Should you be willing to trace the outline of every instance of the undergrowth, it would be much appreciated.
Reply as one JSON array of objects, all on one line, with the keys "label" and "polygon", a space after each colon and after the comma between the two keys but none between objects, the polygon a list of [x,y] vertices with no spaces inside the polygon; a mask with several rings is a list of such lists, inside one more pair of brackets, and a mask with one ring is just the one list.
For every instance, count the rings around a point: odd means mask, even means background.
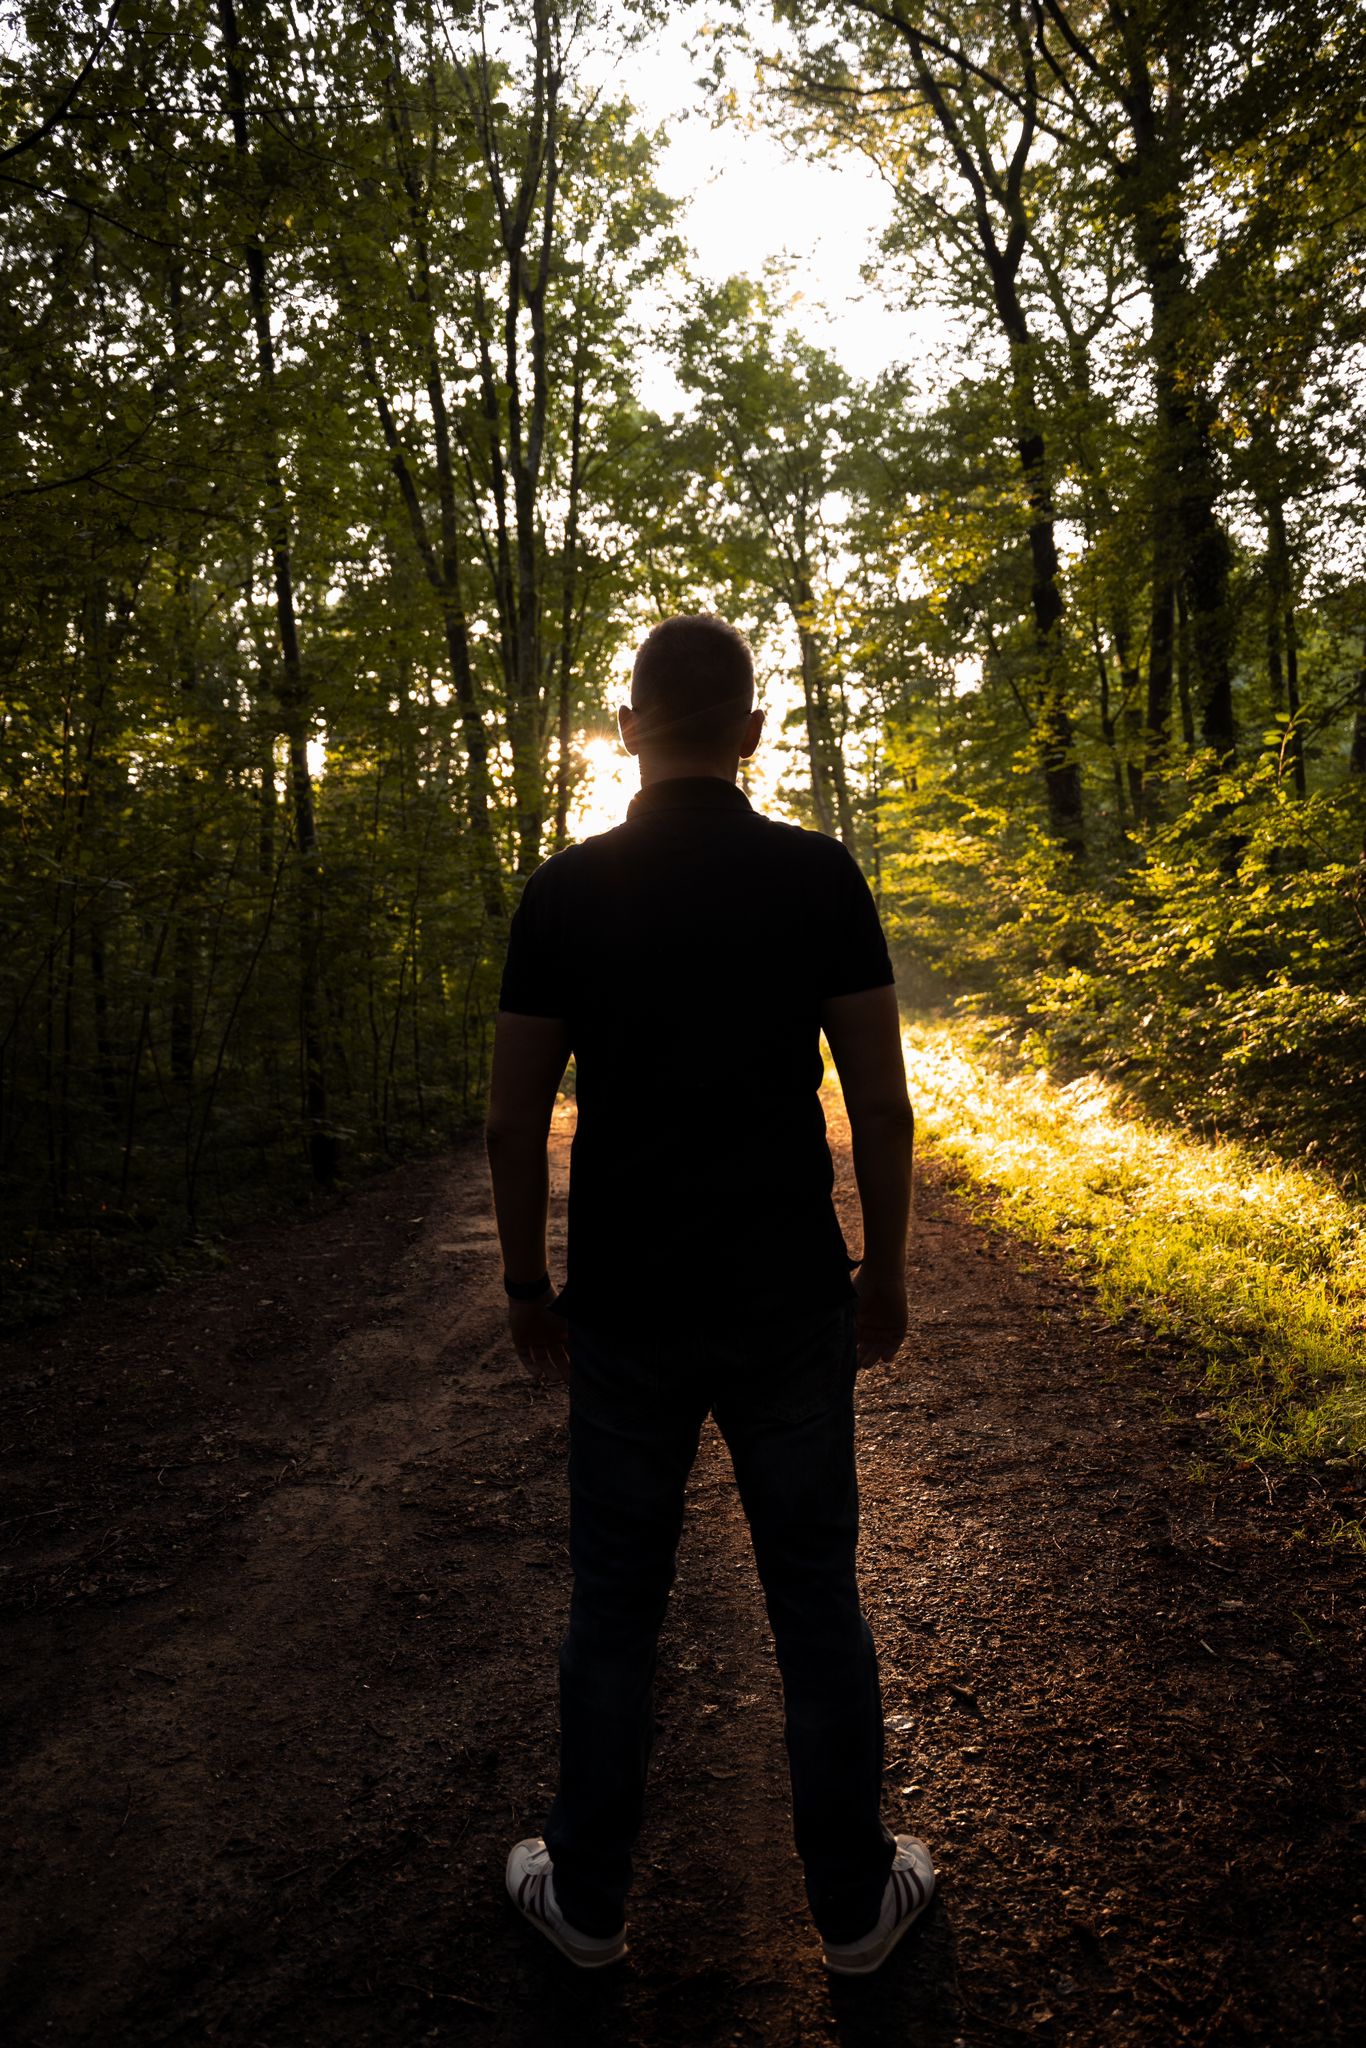
[{"label": "undergrowth", "polygon": [[1133,1113],[1116,1090],[1093,1075],[1058,1086],[1044,1073],[1002,1061],[969,1025],[910,1023],[903,1031],[907,1072],[920,1133],[999,1198],[1000,1219],[1016,1233],[1067,1256],[1096,1286],[1104,1313],[1139,1312],[1151,1328],[1179,1336],[1203,1355],[1207,1389],[1243,1456],[1289,1460],[1350,1454],[1366,1446],[1366,1204],[1349,1200],[1324,1172],[1274,1162],[1233,1141],[1202,1141]]}]

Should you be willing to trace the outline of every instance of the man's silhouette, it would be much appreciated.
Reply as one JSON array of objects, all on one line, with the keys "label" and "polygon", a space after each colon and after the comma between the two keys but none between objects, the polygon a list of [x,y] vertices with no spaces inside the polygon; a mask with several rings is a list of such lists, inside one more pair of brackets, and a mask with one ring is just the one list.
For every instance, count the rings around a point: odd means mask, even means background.
[{"label": "man's silhouette", "polygon": [[[569,1384],[572,1609],[560,1656],[561,1770],[545,1835],[515,1845],[507,1885],[518,1907],[577,1965],[600,1966],[625,1953],[625,1906],[652,1734],[651,1679],[683,1515],[685,1484],[709,1410],[726,1439],[753,1542],[782,1675],[796,1842],[828,1967],[855,1974],[875,1969],[930,1899],[935,1875],[923,1843],[890,1835],[879,1816],[884,1739],[876,1654],[857,1594],[853,1386],[858,1365],[893,1359],[904,1337],[912,1136],[891,967],[871,895],[851,856],[834,840],[755,815],[735,779],[762,732],[747,642],[721,618],[668,618],[640,646],[620,727],[642,783],[622,825],[554,856],[532,876],[513,921],[496,1030],[488,1141],[513,1340],[530,1371]],[[835,1058],[850,1119],[865,1244],[854,1278],[832,1202],[833,1174],[819,1097],[822,1028]],[[570,1178],[566,1290],[557,1300],[546,1270],[547,1135],[557,1087],[573,1053],[578,1111]]]}]

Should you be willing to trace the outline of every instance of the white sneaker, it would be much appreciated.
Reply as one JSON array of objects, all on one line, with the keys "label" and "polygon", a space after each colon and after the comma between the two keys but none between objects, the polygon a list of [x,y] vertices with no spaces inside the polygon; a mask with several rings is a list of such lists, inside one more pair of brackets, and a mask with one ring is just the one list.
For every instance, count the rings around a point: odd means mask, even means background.
[{"label": "white sneaker", "polygon": [[517,1843],[510,1852],[506,1868],[506,1891],[521,1913],[574,1964],[582,1968],[598,1968],[614,1962],[627,1953],[625,1926],[617,1935],[604,1939],[581,1934],[566,1921],[555,1898],[552,1861],[542,1838],[527,1838]]},{"label": "white sneaker", "polygon": [[877,1970],[932,1899],[937,1879],[926,1844],[912,1836],[897,1836],[895,1860],[885,1888],[879,1918],[870,1932],[856,1942],[840,1944],[824,1943],[824,1962],[827,1969],[836,1974],[867,1974]]}]

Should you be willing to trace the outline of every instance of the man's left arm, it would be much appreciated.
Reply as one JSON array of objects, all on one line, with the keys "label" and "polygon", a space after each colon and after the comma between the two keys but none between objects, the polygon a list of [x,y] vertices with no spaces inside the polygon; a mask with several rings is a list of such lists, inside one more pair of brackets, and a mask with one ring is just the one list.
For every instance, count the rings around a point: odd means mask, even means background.
[{"label": "man's left arm", "polygon": [[[496,1019],[490,1097],[486,1134],[498,1231],[507,1280],[519,1286],[531,1286],[547,1273],[546,1237],[549,1187],[547,1142],[556,1093],[568,1060],[571,1042],[566,1021],[559,1018],[500,1011]],[[526,1367],[538,1376],[568,1381],[567,1325],[549,1309],[555,1293],[548,1280],[535,1301],[509,1301],[510,1328],[515,1348]]]}]

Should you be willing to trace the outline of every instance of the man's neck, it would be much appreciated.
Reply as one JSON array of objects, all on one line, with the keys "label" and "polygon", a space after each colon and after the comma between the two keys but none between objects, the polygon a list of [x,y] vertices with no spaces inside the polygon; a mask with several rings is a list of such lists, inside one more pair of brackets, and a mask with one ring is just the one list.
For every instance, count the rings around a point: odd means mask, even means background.
[{"label": "man's neck", "polygon": [[739,757],[724,759],[700,759],[677,756],[649,756],[642,752],[639,761],[641,788],[647,788],[656,783],[678,779],[713,778],[734,784],[738,779]]}]

